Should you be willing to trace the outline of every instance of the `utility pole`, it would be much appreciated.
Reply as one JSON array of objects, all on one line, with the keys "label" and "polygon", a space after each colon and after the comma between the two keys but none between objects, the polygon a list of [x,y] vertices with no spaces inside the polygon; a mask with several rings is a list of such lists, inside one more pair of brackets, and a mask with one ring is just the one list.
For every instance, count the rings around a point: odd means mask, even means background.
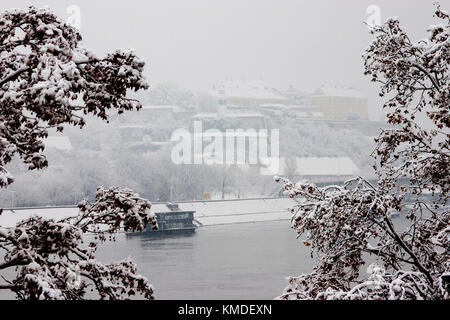
[{"label": "utility pole", "polygon": [[223,168],[223,172],[222,187],[222,200],[224,200],[225,194],[225,182],[226,164],[224,164]]}]

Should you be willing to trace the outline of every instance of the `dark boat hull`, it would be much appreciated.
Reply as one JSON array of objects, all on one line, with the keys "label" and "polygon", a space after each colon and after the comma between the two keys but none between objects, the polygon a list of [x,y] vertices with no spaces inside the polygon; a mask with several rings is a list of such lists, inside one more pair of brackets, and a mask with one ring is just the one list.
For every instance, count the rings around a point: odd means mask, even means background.
[{"label": "dark boat hull", "polygon": [[193,235],[195,232],[196,227],[189,227],[185,228],[179,228],[175,229],[159,230],[146,231],[140,232],[128,233],[127,236],[143,236],[153,238],[162,238],[169,237],[186,236]]},{"label": "dark boat hull", "polygon": [[127,235],[133,236],[138,235],[148,237],[157,238],[170,237],[191,235],[195,233],[196,228],[194,224],[194,211],[171,211],[169,212],[163,212],[155,213],[158,225],[158,230],[152,230],[151,226],[147,226],[147,227],[143,232],[139,232],[127,233]]}]

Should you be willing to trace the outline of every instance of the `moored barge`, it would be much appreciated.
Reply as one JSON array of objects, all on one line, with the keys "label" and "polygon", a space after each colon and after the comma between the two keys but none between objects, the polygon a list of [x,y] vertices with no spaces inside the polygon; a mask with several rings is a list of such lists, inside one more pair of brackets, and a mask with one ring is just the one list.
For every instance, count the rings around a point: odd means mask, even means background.
[{"label": "moored barge", "polygon": [[127,235],[142,235],[159,238],[167,236],[189,235],[195,233],[194,216],[195,211],[187,211],[175,210],[177,211],[157,212],[155,213],[157,221],[158,226],[158,230],[152,230],[152,225],[147,225],[146,229],[142,232],[137,232],[127,233]]}]

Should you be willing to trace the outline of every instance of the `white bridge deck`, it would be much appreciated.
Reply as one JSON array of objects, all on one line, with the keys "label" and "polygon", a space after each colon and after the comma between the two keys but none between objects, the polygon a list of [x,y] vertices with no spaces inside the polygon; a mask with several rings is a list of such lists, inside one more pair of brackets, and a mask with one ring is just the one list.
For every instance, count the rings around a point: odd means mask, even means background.
[{"label": "white bridge deck", "polygon": [[[282,220],[290,219],[289,208],[293,206],[296,202],[289,198],[256,198],[252,199],[215,200],[207,201],[176,202],[180,211],[195,211],[194,217],[196,225],[201,226],[267,221]],[[58,207],[44,207],[4,209],[0,217],[0,227],[13,227],[17,222],[33,215],[41,216],[57,220],[78,214],[78,208],[75,206],[62,206]],[[151,210],[154,212],[167,212],[171,211],[165,203],[153,203]]]}]

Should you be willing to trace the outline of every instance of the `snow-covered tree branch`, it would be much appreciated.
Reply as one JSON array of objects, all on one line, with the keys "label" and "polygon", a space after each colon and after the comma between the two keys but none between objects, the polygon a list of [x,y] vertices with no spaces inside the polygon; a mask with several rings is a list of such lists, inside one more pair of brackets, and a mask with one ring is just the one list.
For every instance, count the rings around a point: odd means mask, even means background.
[{"label": "snow-covered tree branch", "polygon": [[387,121],[397,127],[382,132],[377,139],[376,157],[377,161],[375,167],[384,184],[391,185],[395,179],[406,177],[410,180],[409,188],[418,193],[425,189],[435,192],[442,192],[442,196],[446,196],[449,190],[448,169],[450,154],[449,146],[450,134],[448,130],[450,123],[449,103],[450,99],[450,73],[449,69],[450,55],[450,19],[448,14],[437,6],[435,14],[442,22],[429,28],[429,38],[413,43],[401,27],[398,19],[391,18],[382,26],[373,28],[372,33],[377,36],[364,53],[365,74],[371,76],[372,80],[381,84],[380,96],[392,96],[383,106],[387,111]]},{"label": "snow-covered tree branch", "polygon": [[44,146],[42,139],[47,137],[49,128],[55,128],[62,132],[64,123],[82,127],[85,123],[83,115],[92,114],[104,120],[108,119],[108,109],[116,109],[119,113],[141,107],[139,101],[126,97],[127,91],[145,89],[149,87],[142,74],[145,63],[130,50],[118,50],[100,58],[81,46],[81,36],[78,30],[67,24],[47,10],[31,7],[27,10],[14,10],[0,14],[0,48],[1,52],[0,73],[0,185],[4,187],[14,180],[4,167],[16,153],[31,169],[39,169],[47,166],[47,160],[42,153]]},{"label": "snow-covered tree branch", "polygon": [[[376,186],[361,177],[346,182],[342,185],[321,187],[305,182],[294,183],[284,178],[274,178],[283,186],[286,195],[297,200],[298,204],[292,209],[292,226],[319,260],[312,273],[289,278],[287,287],[279,299],[449,299],[450,277],[450,214],[448,204],[449,176],[450,118],[449,114],[450,98],[450,16],[437,5],[435,15],[443,22],[429,29],[429,38],[415,43],[411,41],[397,19],[390,19],[383,25],[372,29],[375,38],[364,54],[365,73],[381,84],[380,96],[391,95],[384,107],[388,110],[387,121],[393,125],[393,129],[383,131],[376,140],[377,144],[374,153],[375,167],[379,180]],[[391,215],[398,212],[408,220],[410,226],[404,230],[395,227]],[[365,279],[360,270],[370,256],[375,256],[376,262],[369,267],[370,276]],[[424,193],[430,193],[431,197],[424,199]]]},{"label": "snow-covered tree branch", "polygon": [[[16,154],[21,158],[30,170],[45,168],[48,164],[43,152],[44,146],[42,139],[47,137],[50,127],[62,132],[64,124],[82,127],[85,123],[83,116],[90,114],[108,121],[108,109],[114,109],[121,113],[127,110],[138,109],[142,106],[139,101],[127,97],[127,91],[149,88],[142,73],[144,64],[131,50],[119,50],[99,58],[81,46],[81,37],[78,31],[58,18],[48,10],[31,7],[26,10],[14,10],[0,14],[0,187],[6,187],[13,182],[13,177],[5,167]],[[96,240],[101,242],[111,238],[119,231],[142,231],[148,223],[157,228],[154,214],[150,212],[151,203],[128,189],[98,187],[93,204],[84,201],[79,204],[79,215],[58,221],[34,216],[20,222],[11,228],[0,228],[0,270],[15,269],[15,276],[11,279],[1,276],[0,289],[12,290],[20,299],[84,299],[87,288],[97,292],[101,298],[118,299],[140,294],[149,299],[153,299],[153,290],[147,279],[137,274],[136,265],[129,259],[105,265],[95,259]]]},{"label": "snow-covered tree branch", "polygon": [[[137,274],[136,265],[128,259],[110,264],[103,264],[95,259],[96,239],[101,242],[111,239],[119,231],[142,231],[149,222],[156,229],[156,217],[150,210],[151,204],[128,189],[112,188],[108,189],[98,188],[96,195],[96,201],[91,204],[84,201],[79,204],[79,215],[58,221],[50,219],[34,216],[20,222],[15,227],[0,229],[0,248],[4,256],[4,262],[0,263],[0,270],[19,267],[15,278],[8,280],[4,278],[4,282],[0,287],[14,291],[19,298],[36,299],[82,299],[90,286],[97,291],[101,298],[119,299],[136,294],[142,294],[148,299],[153,299],[153,290],[147,279]],[[74,276],[80,276],[79,283],[71,285]]]}]

